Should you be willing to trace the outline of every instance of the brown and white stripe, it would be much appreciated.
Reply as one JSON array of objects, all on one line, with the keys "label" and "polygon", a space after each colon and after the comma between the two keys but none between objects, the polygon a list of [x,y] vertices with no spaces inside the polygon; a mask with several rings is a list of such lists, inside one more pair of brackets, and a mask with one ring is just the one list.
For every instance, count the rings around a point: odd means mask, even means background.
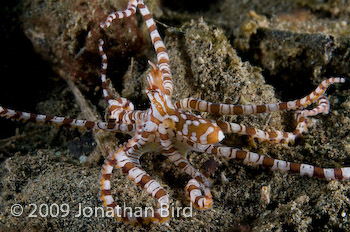
[{"label": "brown and white stripe", "polygon": [[[158,128],[159,135],[159,139],[163,149],[162,153],[182,171],[190,175],[193,179],[189,181],[185,188],[189,198],[196,208],[201,209],[207,209],[211,207],[213,202],[209,187],[210,184],[208,179],[204,175],[198,171],[185,159],[183,155],[179,153],[178,149],[175,148],[167,133],[167,129],[161,123]],[[205,195],[202,195],[202,191],[204,191]]]},{"label": "brown and white stripe", "polygon": [[6,108],[0,106],[0,116],[3,117],[14,120],[28,122],[34,122],[42,124],[55,125],[59,126],[83,128],[88,129],[93,129],[110,131],[124,133],[130,133],[134,132],[136,128],[136,124],[129,124],[127,125],[122,123],[94,121],[67,118],[63,117],[45,115],[41,114],[37,114],[19,111],[14,110]]},{"label": "brown and white stripe", "polygon": [[[285,144],[291,143],[293,144],[296,138],[301,135],[301,134],[304,130],[302,131],[298,129],[292,132],[277,131],[265,131],[255,128],[246,126],[241,124],[225,122],[226,121],[218,121],[217,123],[219,127],[223,130],[224,133],[236,133],[242,135],[247,135],[252,137],[253,138],[257,138],[259,142],[261,142],[265,141],[271,143],[287,143]],[[304,117],[299,117],[299,123],[303,123],[307,119]],[[302,128],[299,126],[297,126],[297,128]]]},{"label": "brown and white stripe", "polygon": [[[101,192],[101,198],[103,201],[104,206],[108,207],[109,210],[113,209],[116,219],[120,221],[128,222],[132,224],[146,224],[152,221],[164,222],[168,219],[170,215],[164,215],[164,212],[161,212],[160,207],[164,207],[169,208],[169,199],[168,195],[158,182],[154,180],[140,167],[138,158],[134,158],[141,155],[141,153],[129,147],[130,141],[126,147],[120,147],[117,152],[110,155],[105,162],[102,169]],[[121,169],[122,173],[127,174],[129,179],[133,180],[135,184],[139,185],[157,200],[159,207],[155,210],[144,211],[140,218],[126,212],[120,207],[118,207],[112,196],[111,189],[111,177],[114,166],[115,166]]]},{"label": "brown and white stripe", "polygon": [[241,124],[225,122],[226,121],[217,121],[218,126],[221,128],[224,133],[236,133],[242,135],[247,135],[253,138],[257,138],[259,142],[265,141],[271,143],[283,143],[287,144],[289,143],[294,144],[295,140],[303,134],[307,129],[308,121],[307,116],[314,116],[320,113],[325,113],[327,108],[328,100],[326,103],[323,98],[319,102],[322,104],[311,110],[296,111],[295,115],[297,123],[296,129],[292,132],[277,131],[265,131],[255,128],[246,126]]},{"label": "brown and white stripe", "polygon": [[110,102],[111,98],[109,94],[106,79],[107,70],[108,64],[107,56],[104,52],[103,47],[104,41],[101,39],[99,39],[99,46],[98,46],[101,58],[102,58],[101,67],[101,83],[103,95],[110,106],[111,104]]},{"label": "brown and white stripe", "polygon": [[101,38],[99,41],[99,48],[100,54],[102,58],[101,73],[101,79],[103,95],[107,102],[109,106],[108,111],[108,120],[112,119],[113,121],[118,122],[129,125],[141,120],[144,115],[144,111],[134,111],[134,105],[130,101],[125,98],[112,99],[108,92],[108,86],[106,80],[107,67],[108,63],[106,54],[104,53],[103,48],[104,41]]},{"label": "brown and white stripe", "polygon": [[171,74],[169,57],[166,48],[160,35],[157,29],[157,27],[154,21],[152,16],[149,11],[147,7],[143,2],[143,0],[139,0],[138,3],[139,9],[145,21],[148,28],[152,43],[154,46],[155,51],[157,56],[157,60],[159,68],[163,75],[162,76],[163,84],[165,91],[166,94],[170,96],[172,95],[173,89],[172,75]]},{"label": "brown and white stripe", "polygon": [[271,168],[271,170],[278,170],[282,172],[287,172],[299,174],[300,176],[307,175],[311,177],[317,177],[322,179],[331,180],[339,180],[350,179],[350,167],[338,168],[323,168],[301,163],[294,163],[286,161],[276,159],[257,154],[258,153],[249,152],[229,147],[224,147],[220,145],[211,145],[211,152],[219,157],[224,157],[228,159],[233,159],[241,161],[245,164],[251,163],[249,164],[261,165],[264,167]]},{"label": "brown and white stripe", "polygon": [[119,109],[115,109],[112,104],[112,106],[108,109],[107,117],[109,122],[115,122],[124,124],[128,125],[137,123],[139,122],[145,117],[146,111],[134,110],[134,111]]},{"label": "brown and white stripe", "polygon": [[163,150],[163,154],[167,156],[170,161],[183,172],[187,174],[193,178],[194,179],[198,178],[203,185],[203,186],[208,187],[210,186],[210,183],[208,179],[200,172],[191,165],[185,157],[184,159],[185,156],[179,153],[180,152],[176,149],[174,149],[170,151],[172,152],[165,151],[165,153]]},{"label": "brown and white stripe", "polygon": [[105,22],[100,24],[100,27],[105,28],[109,27],[112,21],[116,19],[119,19],[128,17],[136,13],[136,9],[138,2],[137,0],[131,0],[128,2],[128,6],[126,10],[123,10],[110,13],[107,18]]},{"label": "brown and white stripe", "polygon": [[[201,173],[192,166],[183,155],[179,153],[178,149],[175,148],[167,133],[167,129],[161,123],[158,130],[160,136],[159,137],[163,149],[162,153],[182,171],[189,175],[193,178],[188,183],[185,188],[188,197],[195,207],[202,210],[210,208],[212,206],[213,202],[209,187],[210,184],[208,179]],[[202,192],[203,191],[205,195],[203,197]]]},{"label": "brown and white stripe", "polygon": [[[117,11],[110,14],[109,15],[104,23],[101,23],[101,28],[108,28],[113,20],[128,17],[133,14],[135,14],[137,6],[138,6],[148,28],[152,42],[154,46],[157,56],[157,60],[159,68],[162,74],[163,85],[167,95],[171,96],[173,91],[173,85],[171,72],[170,67],[170,63],[167,51],[158,31],[155,23],[152,16],[149,11],[147,7],[143,2],[143,0],[134,0],[129,2],[128,9],[121,11]],[[103,43],[100,42],[100,52]],[[103,64],[103,68],[107,65]],[[103,58],[103,60],[107,60]]]},{"label": "brown and white stripe", "polygon": [[303,98],[297,100],[285,102],[269,104],[257,105],[235,105],[229,104],[213,103],[202,100],[190,98],[186,98],[181,100],[176,103],[176,107],[185,110],[194,110],[202,112],[206,112],[214,114],[223,115],[246,115],[260,113],[265,113],[278,111],[283,110],[296,110],[301,109],[309,105],[317,100],[326,90],[328,86],[334,83],[344,83],[346,79],[342,78],[329,78],[329,79],[322,81],[320,85],[310,94]]},{"label": "brown and white stripe", "polygon": [[[200,183],[197,179],[191,179],[186,186],[185,189],[187,196],[196,208],[203,210],[211,208],[213,203],[212,196],[209,188],[203,188]],[[202,190],[204,191],[204,195],[202,194]]]},{"label": "brown and white stripe", "polygon": [[[193,178],[188,183],[185,188],[188,197],[195,207],[199,209],[207,209],[211,207],[213,202],[211,194],[209,189],[210,183],[208,179],[200,172],[193,167],[187,160],[184,155],[180,154],[178,150],[174,147],[167,134],[161,134],[160,138],[163,149],[162,153],[183,172],[187,174]],[[206,194],[202,196],[202,190]]]},{"label": "brown and white stripe", "polygon": [[223,121],[217,121],[218,126],[222,129],[224,133],[236,133],[242,135],[247,135],[253,138],[257,138],[259,142],[266,141],[270,143],[289,143],[294,144],[296,138],[298,138],[303,133],[307,130],[308,121],[307,116],[314,116],[321,113],[327,114],[329,110],[329,102],[325,96],[321,96],[321,97],[317,99],[318,106],[311,110],[296,111],[295,116],[297,123],[296,129],[292,132],[277,131],[264,131],[256,128],[248,127],[244,125],[235,123],[231,123]]},{"label": "brown and white stripe", "polygon": [[328,99],[324,96],[322,96],[317,100],[318,106],[311,110],[307,110],[297,111],[296,113],[297,115],[301,115],[305,117],[318,115],[318,114],[322,113],[324,114],[328,114],[329,112],[329,108],[330,108]]}]

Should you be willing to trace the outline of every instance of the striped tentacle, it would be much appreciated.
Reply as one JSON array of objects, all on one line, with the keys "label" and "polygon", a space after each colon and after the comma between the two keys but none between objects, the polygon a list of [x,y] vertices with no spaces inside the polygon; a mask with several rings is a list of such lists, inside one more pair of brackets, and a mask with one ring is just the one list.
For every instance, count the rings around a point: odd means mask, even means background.
[{"label": "striped tentacle", "polygon": [[328,99],[324,96],[322,96],[317,99],[317,103],[318,105],[314,108],[310,110],[305,109],[307,110],[296,111],[294,117],[296,118],[297,124],[296,129],[291,133],[294,137],[294,139],[289,141],[289,142],[294,143],[295,139],[299,137],[303,133],[307,131],[307,128],[309,121],[307,117],[314,116],[315,116],[321,113],[326,114],[330,113],[329,112],[329,103]]},{"label": "striped tentacle", "polygon": [[[185,189],[187,196],[196,208],[203,210],[211,208],[213,203],[212,196],[209,188],[203,188],[203,185],[200,180],[196,179],[191,179],[186,186]],[[202,195],[202,191],[204,192],[204,196]]]},{"label": "striped tentacle", "polygon": [[113,20],[118,19],[125,18],[130,16],[136,13],[136,9],[138,2],[137,0],[132,0],[130,1],[129,1],[127,9],[125,10],[118,11],[110,13],[107,18],[105,22],[100,24],[100,27],[104,28],[108,28]]},{"label": "striped tentacle", "polygon": [[[178,152],[179,151],[172,146],[169,146],[165,151],[164,149],[163,154],[168,157],[169,160],[174,163],[176,167],[177,167],[183,172],[187,174],[193,178],[188,183],[185,188],[188,197],[195,207],[202,210],[207,209],[211,207],[213,203],[212,196],[209,189],[210,183],[208,179],[200,172],[192,166],[184,156]],[[166,136],[162,135],[163,139]],[[205,192],[203,197],[202,192]]]},{"label": "striped tentacle", "polygon": [[225,104],[213,103],[202,100],[190,98],[186,98],[181,100],[176,103],[176,107],[187,110],[194,110],[202,112],[208,112],[213,114],[224,115],[246,115],[260,113],[265,113],[278,111],[283,110],[294,110],[301,109],[309,105],[317,100],[326,90],[328,86],[334,83],[344,83],[346,79],[342,78],[329,78],[329,79],[322,81],[320,85],[310,94],[303,98],[297,100],[285,102],[269,104],[257,105],[239,105]]},{"label": "striped tentacle", "polygon": [[324,96],[321,96],[317,101],[318,106],[311,110],[308,110],[296,111],[296,115],[300,115],[306,117],[310,116],[314,116],[320,114],[320,113],[327,114],[329,113],[329,109],[330,107],[328,99]]},{"label": "striped tentacle", "polygon": [[329,108],[330,108],[328,99],[324,96],[320,96],[317,100],[318,105],[313,109],[309,110],[296,111],[294,117],[296,118],[297,124],[296,129],[291,133],[296,136],[295,137],[293,141],[303,133],[307,131],[307,127],[309,122],[310,121],[306,118],[310,116],[315,116],[321,113],[326,114],[330,113],[329,112]]},{"label": "striped tentacle", "polygon": [[[303,98],[291,102],[289,107],[292,109],[299,109],[308,105],[309,105],[319,99],[321,96],[327,89],[331,84],[338,83],[345,83],[345,78],[341,78],[335,77],[334,78],[330,78],[323,81],[321,83],[312,93]],[[295,104],[292,103],[296,102],[295,103]]]},{"label": "striped tentacle", "polygon": [[164,150],[163,152],[168,158],[170,161],[174,163],[176,167],[180,168],[181,171],[187,174],[193,178],[193,179],[197,179],[199,182],[203,184],[203,186],[208,187],[210,186],[210,183],[208,179],[200,172],[191,165],[186,158],[175,149]]},{"label": "striped tentacle", "polygon": [[[149,31],[151,39],[155,49],[157,56],[157,60],[159,68],[162,74],[163,85],[167,95],[171,96],[173,91],[173,85],[171,72],[170,67],[170,63],[167,51],[158,31],[155,23],[152,16],[149,11],[147,7],[142,0],[133,0],[129,2],[127,10],[121,11],[117,11],[109,14],[105,23],[101,23],[101,27],[105,28],[109,27],[111,23],[114,19],[118,19],[128,17],[136,12],[136,7],[139,6],[140,11],[145,21]],[[102,46],[101,42],[100,48]]]},{"label": "striped tentacle", "polygon": [[124,124],[128,125],[133,124],[140,122],[143,118],[145,114],[145,111],[141,111],[137,110],[135,111],[119,110],[117,111],[108,111],[108,119],[109,121],[113,121]]},{"label": "striped tentacle", "polygon": [[[163,151],[163,154],[167,156],[175,165],[177,167],[183,172],[189,175],[193,178],[188,183],[185,188],[188,197],[195,207],[201,210],[204,210],[212,207],[213,202],[212,197],[209,186],[210,184],[209,180],[201,173],[192,166],[182,155],[177,152],[177,150],[170,149]],[[204,192],[204,195],[201,193]]]},{"label": "striped tentacle", "polygon": [[250,164],[261,165],[264,167],[270,168],[273,170],[278,170],[282,172],[287,172],[299,174],[300,176],[307,175],[311,177],[316,177],[327,180],[339,180],[350,179],[350,167],[336,168],[323,168],[301,163],[295,163],[276,159],[257,154],[258,153],[249,152],[229,147],[226,147],[218,145],[211,145],[210,152],[220,157],[224,157],[227,159],[233,159],[241,161],[245,164],[250,163]]},{"label": "striped tentacle", "polygon": [[304,115],[303,111],[299,111],[301,112],[295,115],[297,123],[296,129],[292,132],[277,131],[265,131],[255,128],[246,126],[241,124],[225,122],[226,121],[217,121],[218,126],[221,128],[224,133],[236,133],[242,135],[247,135],[253,138],[257,138],[260,143],[265,141],[271,143],[283,143],[287,144],[289,143],[294,144],[295,140],[303,134],[307,130],[308,120]]},{"label": "striped tentacle", "polygon": [[136,216],[129,212],[125,212],[121,207],[116,204],[111,194],[111,184],[110,180],[112,172],[114,165],[121,169],[123,173],[128,175],[128,178],[132,180],[139,185],[155,198],[156,198],[161,207],[165,206],[169,206],[169,198],[165,190],[161,187],[159,183],[154,180],[142,169],[139,166],[138,160],[131,157],[140,155],[135,152],[126,151],[122,146],[117,152],[110,156],[109,156],[104,165],[102,170],[101,193],[101,197],[104,206],[108,207],[109,210],[114,209],[114,214],[117,220],[120,221],[128,222],[132,224],[147,224],[151,221],[156,221],[163,222],[167,220],[169,215],[163,215],[159,208],[155,212],[152,210],[144,211],[140,218]]},{"label": "striped tentacle", "polygon": [[108,92],[108,86],[106,81],[107,63],[107,57],[103,50],[104,41],[101,38],[99,41],[99,48],[100,54],[102,58],[101,77],[102,88],[104,97],[108,103],[109,106],[107,116],[108,116],[108,120],[112,119],[114,121],[123,123],[129,125],[141,120],[144,115],[144,111],[134,111],[134,105],[128,100],[124,98],[112,99]]},{"label": "striped tentacle", "polygon": [[322,96],[317,100],[318,106],[311,110],[296,111],[295,116],[297,123],[296,129],[292,132],[274,131],[264,131],[256,128],[248,127],[244,125],[235,123],[231,123],[223,121],[217,121],[218,126],[222,129],[224,133],[236,133],[242,135],[247,135],[258,139],[259,143],[260,142],[266,141],[270,143],[284,143],[288,144],[289,143],[293,144],[298,137],[307,130],[308,121],[307,116],[314,116],[318,114],[323,113],[327,114],[329,110],[329,102],[325,96]]},{"label": "striped tentacle", "polygon": [[31,113],[18,111],[6,108],[0,106],[0,116],[5,117],[9,119],[26,122],[26,121],[39,123],[41,124],[45,124],[61,126],[82,128],[103,130],[124,133],[130,133],[134,132],[136,128],[136,124],[132,124],[126,125],[122,123],[113,123],[97,121],[90,121],[86,120],[74,119],[62,117]]},{"label": "striped tentacle", "polygon": [[[163,211],[160,209],[164,207],[168,210],[169,206],[169,199],[168,195],[158,182],[154,180],[140,167],[139,158],[142,154],[141,150],[143,142],[138,141],[135,137],[127,143],[125,147],[121,147],[118,151],[109,156],[103,166],[102,172],[101,189],[101,198],[103,201],[104,206],[108,207],[109,210],[113,209],[116,220],[121,221],[128,222],[132,224],[147,224],[152,221],[157,221],[161,223],[167,221],[169,217],[168,211]],[[124,211],[121,207],[116,204],[111,194],[111,184],[110,180],[113,168],[116,164],[116,167],[121,169],[122,173],[127,174],[129,179],[133,180],[135,184],[139,185],[149,193],[153,197],[157,199],[158,207],[155,211],[150,209],[144,212],[140,217]],[[140,135],[146,141],[150,133],[145,132]]]},{"label": "striped tentacle", "polygon": [[226,121],[219,121],[217,122],[218,126],[222,129],[224,133],[236,133],[242,135],[247,135],[252,137],[253,138],[257,138],[259,142],[261,142],[265,141],[271,143],[284,143],[286,144],[291,143],[293,144],[296,138],[301,135],[302,131],[301,132],[301,128],[305,128],[304,123],[306,119],[305,117],[298,117],[299,122],[297,123],[303,123],[303,126],[297,126],[297,128],[295,131],[291,132],[277,131],[279,130],[273,131],[265,131],[255,128],[246,126],[241,124],[225,122]]},{"label": "striped tentacle", "polygon": [[152,42],[153,45],[157,56],[157,60],[159,68],[159,69],[163,75],[162,76],[163,84],[165,91],[166,94],[170,96],[172,95],[173,89],[172,75],[171,74],[169,57],[166,49],[162,39],[157,29],[157,27],[150,12],[147,7],[143,2],[143,0],[139,0],[138,3],[139,9],[145,21],[149,31]]},{"label": "striped tentacle", "polygon": [[108,103],[108,105],[110,105],[112,104],[112,100],[108,92],[108,86],[106,80],[107,67],[108,67],[107,55],[104,52],[103,47],[104,41],[101,39],[99,39],[99,49],[100,55],[102,59],[101,66],[101,82],[103,95],[105,99]]},{"label": "striped tentacle", "polygon": [[134,107],[132,103],[128,100],[124,98],[120,98],[116,99],[111,99],[109,100],[110,104],[107,114],[108,118],[108,120],[111,120],[129,125],[129,124],[133,124],[136,122],[140,122],[145,116],[146,111],[134,110]]},{"label": "striped tentacle", "polygon": [[[194,168],[187,160],[184,156],[180,154],[178,150],[174,146],[168,135],[168,128],[173,131],[175,125],[167,122],[159,125],[158,129],[160,141],[163,149],[162,153],[169,158],[170,161],[174,163],[176,167],[180,168],[180,170],[190,175],[193,179],[186,185],[185,189],[189,198],[194,205],[196,207],[200,209],[207,209],[211,207],[213,202],[209,187],[210,184],[208,179],[201,173]],[[204,192],[204,196],[202,195],[202,191]]]}]

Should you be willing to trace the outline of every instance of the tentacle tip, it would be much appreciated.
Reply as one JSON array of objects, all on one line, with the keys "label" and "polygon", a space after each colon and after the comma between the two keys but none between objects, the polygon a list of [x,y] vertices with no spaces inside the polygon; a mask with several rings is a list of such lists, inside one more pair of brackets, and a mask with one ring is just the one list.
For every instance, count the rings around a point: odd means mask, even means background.
[{"label": "tentacle tip", "polygon": [[157,70],[157,68],[155,64],[149,60],[148,59],[148,64],[154,69],[152,70]]},{"label": "tentacle tip", "polygon": [[209,203],[206,203],[202,209],[202,210],[206,210],[212,208],[213,202]]},{"label": "tentacle tip", "polygon": [[199,210],[207,210],[211,208],[212,208],[212,203],[210,204],[206,204],[202,206],[200,206],[194,205],[195,208]]},{"label": "tentacle tip", "polygon": [[108,26],[110,25],[105,22],[101,22],[100,25],[101,28],[105,28],[103,29],[110,27]]}]

